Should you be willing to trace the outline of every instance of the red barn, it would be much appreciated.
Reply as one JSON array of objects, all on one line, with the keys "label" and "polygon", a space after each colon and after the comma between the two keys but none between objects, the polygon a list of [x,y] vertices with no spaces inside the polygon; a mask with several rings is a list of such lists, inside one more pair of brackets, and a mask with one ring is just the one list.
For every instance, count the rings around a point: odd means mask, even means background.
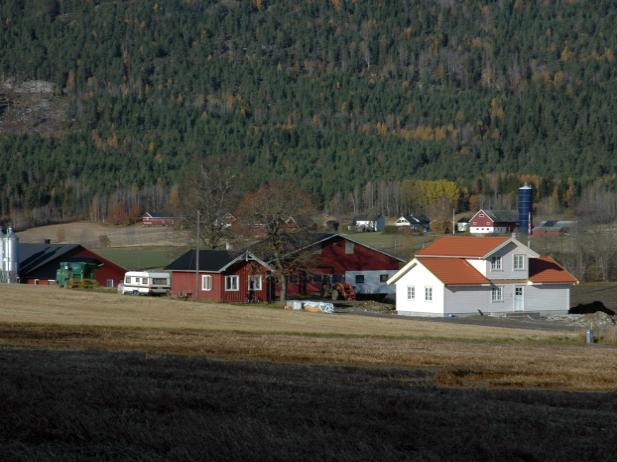
[{"label": "red barn", "polygon": [[329,233],[312,235],[309,239],[304,239],[304,245],[297,244],[297,248],[286,255],[291,267],[296,267],[288,277],[287,290],[288,296],[309,294],[314,295],[321,294],[325,285],[340,282],[346,282],[353,286],[356,294],[362,295],[381,294],[394,294],[395,287],[386,284],[387,280],[398,271],[404,260],[356,241],[347,236]]},{"label": "red barn", "polygon": [[34,284],[46,284],[55,283],[56,273],[61,262],[68,261],[76,261],[93,262],[101,265],[95,272],[95,278],[102,287],[116,287],[118,283],[122,281],[126,270],[120,266],[78,244],[19,243],[19,267],[18,271],[21,283]]},{"label": "red barn", "polygon": [[[268,273],[271,267],[248,251],[235,255],[227,251],[215,250],[199,250],[198,284],[197,298],[225,302],[235,302],[262,301],[267,300]],[[171,272],[172,285],[171,290],[172,294],[179,296],[195,296],[196,250],[190,250],[169,264],[165,269]]]},{"label": "red barn", "polygon": [[179,218],[174,216],[170,212],[159,211],[157,212],[146,212],[142,218],[142,222],[144,226],[173,226]]},{"label": "red barn", "polygon": [[514,232],[518,225],[518,216],[517,212],[508,210],[484,210],[480,209],[469,221],[469,231],[473,234],[504,234]]}]

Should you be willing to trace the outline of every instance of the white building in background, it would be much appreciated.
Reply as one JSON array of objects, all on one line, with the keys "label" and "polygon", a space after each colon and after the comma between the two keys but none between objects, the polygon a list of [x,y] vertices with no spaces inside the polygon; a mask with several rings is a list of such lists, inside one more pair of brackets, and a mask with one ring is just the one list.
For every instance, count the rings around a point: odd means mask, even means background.
[{"label": "white building in background", "polygon": [[538,312],[565,313],[570,309],[570,287],[578,282],[576,278],[550,257],[541,256],[512,237],[500,236],[481,237],[463,236],[444,236],[421,250],[415,257],[388,280],[388,284],[396,284],[396,309],[399,314],[426,316],[470,315],[481,313]]}]

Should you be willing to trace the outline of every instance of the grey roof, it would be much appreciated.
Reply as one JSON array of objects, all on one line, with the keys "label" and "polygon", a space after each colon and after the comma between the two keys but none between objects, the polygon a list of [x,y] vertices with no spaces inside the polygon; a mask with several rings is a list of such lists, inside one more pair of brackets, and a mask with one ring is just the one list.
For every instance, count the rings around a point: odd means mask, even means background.
[{"label": "grey roof", "polygon": [[403,216],[411,223],[427,225],[431,222],[430,221],[425,215],[420,214],[418,215],[411,214]]},{"label": "grey roof", "polygon": [[82,247],[78,244],[62,244],[30,243],[19,243],[19,252],[18,256],[19,262],[19,273],[23,275],[28,274],[58,258],[65,256],[70,253]]},{"label": "grey roof", "polygon": [[492,210],[484,209],[483,211],[495,222],[499,222],[518,223],[519,218],[517,211],[507,210]]},{"label": "grey roof", "polygon": [[[199,250],[199,270],[207,272],[219,272],[228,264],[234,260],[236,256],[225,250]],[[196,266],[196,252],[194,249],[188,251],[167,265],[164,269],[168,270],[185,271],[194,271]]]}]

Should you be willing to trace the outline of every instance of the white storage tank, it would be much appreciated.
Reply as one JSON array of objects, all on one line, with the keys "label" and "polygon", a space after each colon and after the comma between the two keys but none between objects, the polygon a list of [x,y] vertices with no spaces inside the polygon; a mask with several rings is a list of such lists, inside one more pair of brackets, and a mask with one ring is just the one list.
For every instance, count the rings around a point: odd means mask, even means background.
[{"label": "white storage tank", "polygon": [[0,281],[6,283],[12,283],[17,282],[19,267],[19,241],[18,237],[14,232],[12,228],[8,226],[6,234],[5,234],[0,231]]},{"label": "white storage tank", "polygon": [[4,253],[5,243],[5,235],[2,227],[0,227],[0,271],[4,272],[4,259],[5,251]]},{"label": "white storage tank", "polygon": [[19,239],[11,227],[7,227],[7,232],[5,238],[6,246],[4,250],[5,257],[7,261],[7,271],[14,273],[16,277],[19,267]]}]

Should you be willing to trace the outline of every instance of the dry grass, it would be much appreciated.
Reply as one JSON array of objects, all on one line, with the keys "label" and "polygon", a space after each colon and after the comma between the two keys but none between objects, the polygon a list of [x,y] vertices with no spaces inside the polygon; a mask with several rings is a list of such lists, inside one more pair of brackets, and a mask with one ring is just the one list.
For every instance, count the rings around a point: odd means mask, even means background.
[{"label": "dry grass", "polygon": [[70,291],[53,287],[3,286],[0,304],[0,345],[14,346],[141,351],[159,354],[205,355],[222,358],[281,362],[416,368],[435,370],[437,383],[446,386],[546,387],[558,389],[607,390],[617,388],[617,356],[611,347],[577,345],[572,342],[583,342],[582,334],[453,324],[408,320],[376,318],[351,315],[330,315],[243,306],[184,302],[160,298],[132,297],[83,291]]},{"label": "dry grass", "polygon": [[121,296],[111,293],[72,290],[64,290],[56,287],[15,285],[0,287],[0,323],[33,323],[71,325],[177,329],[195,329],[214,331],[277,334],[379,337],[426,338],[436,338],[487,341],[501,340],[522,341],[550,341],[576,336],[563,332],[447,324],[391,318],[372,318],[350,314],[336,315],[268,309],[267,305],[251,306],[179,301],[166,298]]},{"label": "dry grass", "polygon": [[96,247],[100,245],[99,236],[107,236],[110,240],[110,246],[121,246],[165,245],[170,246],[182,245],[189,241],[187,234],[172,227],[155,227],[147,228],[140,224],[128,226],[117,226],[88,222],[73,222],[61,224],[49,225],[27,229],[18,233],[21,241],[39,243],[46,239],[51,239],[53,243],[58,241],[59,236],[63,236],[62,243],[79,243],[87,247]]}]

